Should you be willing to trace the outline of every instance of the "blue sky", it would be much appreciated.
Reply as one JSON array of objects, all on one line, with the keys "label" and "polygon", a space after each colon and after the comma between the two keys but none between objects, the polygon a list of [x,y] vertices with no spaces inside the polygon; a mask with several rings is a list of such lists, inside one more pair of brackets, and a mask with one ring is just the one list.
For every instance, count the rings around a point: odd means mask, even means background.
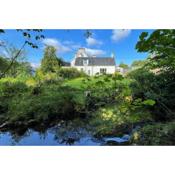
[{"label": "blue sky", "polygon": [[[87,39],[84,35],[85,30],[43,30],[42,34],[46,37],[44,40],[38,42],[39,49],[33,49],[27,46],[25,49],[27,54],[27,60],[32,63],[33,66],[38,65],[43,57],[43,53],[45,45],[52,45],[56,47],[58,56],[61,57],[66,61],[71,61],[76,51],[80,47],[85,47],[88,53],[92,55],[103,56],[111,56],[111,52],[115,54],[116,64],[123,62],[127,64],[131,64],[134,60],[143,59],[147,58],[147,53],[139,53],[135,50],[135,46],[138,40],[139,36],[143,31],[152,32],[153,30],[113,30],[106,30],[100,29],[98,30],[92,30],[92,36]],[[14,30],[5,30],[5,34],[0,34],[0,41],[4,41],[17,47],[20,47],[24,41],[24,39],[18,31]]]}]

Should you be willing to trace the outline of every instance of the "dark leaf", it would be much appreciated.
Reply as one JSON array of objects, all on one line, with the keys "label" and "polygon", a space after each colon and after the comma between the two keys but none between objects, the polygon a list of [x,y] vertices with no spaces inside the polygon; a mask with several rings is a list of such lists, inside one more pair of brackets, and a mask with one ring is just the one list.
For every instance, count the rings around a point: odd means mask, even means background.
[{"label": "dark leaf", "polygon": [[38,36],[36,36],[35,39],[38,40],[41,38]]},{"label": "dark leaf", "polygon": [[40,35],[40,37],[44,39],[46,37],[44,35]]},{"label": "dark leaf", "polygon": [[25,37],[29,35],[25,32],[23,32],[23,36],[25,36]]},{"label": "dark leaf", "polygon": [[6,32],[2,29],[0,29],[0,33],[4,33]]}]

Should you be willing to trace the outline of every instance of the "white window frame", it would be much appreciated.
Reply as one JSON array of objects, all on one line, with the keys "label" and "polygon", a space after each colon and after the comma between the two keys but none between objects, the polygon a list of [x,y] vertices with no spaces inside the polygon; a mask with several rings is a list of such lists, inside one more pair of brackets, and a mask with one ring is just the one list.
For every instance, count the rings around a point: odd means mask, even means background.
[{"label": "white window frame", "polygon": [[100,74],[106,74],[107,72],[107,68],[100,68]]}]

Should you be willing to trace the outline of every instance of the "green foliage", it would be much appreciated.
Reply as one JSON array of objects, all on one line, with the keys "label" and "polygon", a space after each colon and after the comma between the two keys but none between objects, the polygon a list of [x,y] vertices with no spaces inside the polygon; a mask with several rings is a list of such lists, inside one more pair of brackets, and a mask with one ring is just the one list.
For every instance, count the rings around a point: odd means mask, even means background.
[{"label": "green foliage", "polygon": [[125,133],[127,133],[127,134],[131,132],[135,123],[143,122],[152,121],[151,115],[148,109],[144,108],[140,105],[136,107],[132,104],[130,100],[126,99],[121,103],[116,103],[111,105],[107,105],[98,109],[93,115],[91,119],[90,120],[90,125],[93,127],[94,131],[94,135],[98,136],[106,136],[108,135],[121,136]]},{"label": "green foliage", "polygon": [[[128,74],[128,77],[134,80],[131,84],[131,88],[133,92],[133,97],[136,98],[140,98],[145,99],[145,98],[150,98],[149,94],[148,94],[147,93],[148,89],[150,91],[152,91],[153,87],[155,83],[155,75],[153,73],[146,69],[140,69],[142,68],[138,69],[137,69],[133,71]],[[149,96],[148,97],[146,96],[148,95]]]},{"label": "green foliage", "polygon": [[18,51],[20,50],[15,47],[11,46],[6,46],[4,50],[5,54],[4,57],[0,57],[0,78],[5,77],[15,77],[13,78],[19,77],[24,78],[32,75],[32,68],[30,64],[30,63],[25,61],[25,52],[24,50]]},{"label": "green foliage", "polygon": [[[131,73],[131,78],[132,76],[136,80],[133,86],[134,95],[143,99],[149,98],[155,100],[156,104],[154,110],[154,114],[157,119],[164,120],[172,120],[175,116],[174,106],[175,102],[174,90],[175,86],[175,49],[175,43],[174,39],[175,35],[175,30],[156,30],[150,34],[146,33],[142,33],[138,42],[135,48],[140,52],[148,52],[151,54],[147,64],[147,70],[145,69],[135,71],[135,73]],[[154,72],[156,73],[151,73],[151,71]]]},{"label": "green foliage", "polygon": [[144,105],[153,106],[156,102],[155,101],[151,99],[148,99],[142,102]]},{"label": "green foliage", "polygon": [[86,77],[87,75],[83,72],[79,71],[75,68],[65,68],[63,67],[59,69],[58,72],[59,76],[65,79],[71,79],[81,77]]},{"label": "green foliage", "polygon": [[[83,84],[87,94],[87,107],[91,109],[95,109],[108,103],[113,103],[115,100],[116,94],[118,93],[115,86],[116,85],[116,81],[115,81],[108,75],[103,75],[93,78],[88,78],[84,79]],[[119,89],[118,87],[118,91],[120,91]]]},{"label": "green foliage", "polygon": [[0,93],[1,97],[7,97],[16,95],[17,93],[21,93],[26,91],[27,89],[27,87],[24,82],[21,81],[17,79],[9,78],[3,78],[5,79],[1,79],[0,82]]},{"label": "green foliage", "polygon": [[31,63],[25,62],[14,62],[14,63],[6,74],[6,77],[15,77],[13,78],[19,77],[24,78],[32,76],[32,68],[30,64]]},{"label": "green foliage", "polygon": [[[34,78],[36,83],[41,86],[43,84],[60,84],[64,81],[62,77],[59,76],[56,72],[52,72],[44,73],[41,69],[37,69],[36,72],[35,76]],[[33,81],[32,79],[31,81]],[[29,83],[30,85],[30,82]]]},{"label": "green foliage", "polygon": [[143,127],[137,131],[135,131],[132,135],[131,143],[133,144],[142,145],[173,145],[175,144],[175,140],[174,136],[175,132],[175,122],[170,122],[168,123],[158,123],[150,125],[147,125]]},{"label": "green foliage", "polygon": [[0,75],[4,72],[8,65],[8,61],[4,58],[0,56]]},{"label": "green foliage", "polygon": [[128,69],[130,67],[128,65],[124,63],[120,63],[119,66],[120,67],[124,69]]},{"label": "green foliage", "polygon": [[48,46],[46,48],[45,47],[44,56],[42,60],[41,61],[41,69],[43,72],[44,73],[56,72],[56,71],[61,64],[61,60],[56,56],[56,49],[52,46]]},{"label": "green foliage", "polygon": [[36,122],[43,122],[48,120],[52,120],[53,118],[64,119],[68,119],[76,117],[74,116],[78,117],[84,109],[84,107],[85,103],[83,94],[72,89],[68,87],[63,87],[63,88],[56,85],[48,85],[50,86],[44,85],[41,89],[39,94],[29,92],[25,93],[19,98],[17,97],[19,96],[14,97],[10,102],[9,107],[8,114],[10,117],[10,122],[15,123],[21,121],[28,123],[28,120],[33,120]]},{"label": "green foliage", "polygon": [[140,52],[148,52],[151,54],[150,58],[150,65],[154,68],[160,68],[165,71],[174,72],[175,70],[175,41],[174,39],[175,35],[175,31],[174,29],[170,30],[171,29],[162,29],[160,30],[156,30],[149,35],[147,32],[143,32],[140,36],[140,40],[138,42],[136,46],[136,49]]},{"label": "green foliage", "polygon": [[19,100],[21,95],[22,94],[27,91],[27,87],[24,82],[18,80],[18,79],[9,78],[5,78],[0,80],[0,113],[4,113],[8,111],[9,103],[13,97],[18,96]]},{"label": "green foliage", "polygon": [[137,61],[133,61],[133,64],[132,62],[131,66],[133,69],[138,68],[139,68],[143,67],[146,63],[148,61],[144,60],[135,60]]},{"label": "green foliage", "polygon": [[[41,63],[41,67],[35,71],[35,76],[32,72],[31,66],[25,61],[20,59],[20,54],[23,51],[13,50],[9,59],[0,57],[0,76],[5,77],[0,80],[0,114],[1,118],[0,125],[4,122],[10,123],[10,126],[30,126],[31,123],[40,125],[47,124],[52,120],[64,120],[77,118],[81,116],[88,118],[89,124],[93,129],[94,135],[101,136],[112,135],[116,136],[125,133],[131,133],[132,129],[139,124],[140,129],[133,132],[131,143],[141,145],[175,144],[174,136],[175,132],[175,126],[174,122],[175,112],[175,49],[175,43],[174,39],[175,35],[175,30],[156,30],[150,34],[145,32],[141,34],[140,38],[135,48],[140,52],[146,52],[150,53],[150,57],[145,61],[140,60],[133,62],[132,67],[134,69],[125,76],[117,73],[110,75],[97,75],[93,77],[88,76],[74,68],[62,68],[63,61],[56,56],[56,49],[51,46],[47,46]],[[31,37],[31,31],[19,30],[27,40],[26,44],[28,44],[35,48],[36,46],[31,44],[29,40]],[[121,62],[120,67],[128,70],[129,66]],[[171,123],[157,123],[157,122],[171,121]],[[36,41],[44,37],[36,36]],[[87,37],[91,35],[87,32]]]},{"label": "green foliage", "polygon": [[66,80],[63,84],[66,86],[67,86],[77,89],[84,90],[85,86],[84,88],[84,84],[85,78],[81,77],[80,78],[70,79]]},{"label": "green foliage", "polygon": [[142,101],[150,99],[155,101],[156,103],[153,108],[151,108],[155,116],[155,119],[161,120],[165,120],[173,118],[174,114],[174,105],[175,101],[173,89],[175,88],[175,83],[171,83],[175,81],[173,77],[175,76],[166,73],[156,74],[153,73],[148,70],[141,69],[137,69],[137,70],[131,72],[129,75],[134,81],[131,83],[131,87],[134,99],[139,98],[143,99],[142,100]]},{"label": "green foliage", "polygon": [[[91,119],[90,120],[90,124],[94,131],[94,135],[99,137],[113,134],[114,130],[115,132],[116,127],[121,125],[125,123],[125,118],[121,116],[118,112],[116,105],[110,105],[112,106],[107,106],[99,108],[93,115]],[[121,133],[117,133],[118,135]]]},{"label": "green foliage", "polygon": [[112,75],[112,79],[115,81],[119,80],[123,80],[124,79],[123,75],[118,72],[116,72]]}]

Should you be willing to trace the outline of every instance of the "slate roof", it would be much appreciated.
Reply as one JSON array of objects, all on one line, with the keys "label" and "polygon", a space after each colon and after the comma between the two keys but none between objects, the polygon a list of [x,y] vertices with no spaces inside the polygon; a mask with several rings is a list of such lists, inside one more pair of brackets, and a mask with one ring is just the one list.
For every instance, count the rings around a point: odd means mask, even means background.
[{"label": "slate roof", "polygon": [[70,63],[65,61],[62,61],[62,66],[70,66]]},{"label": "slate roof", "polygon": [[89,60],[88,62],[88,66],[115,66],[115,59],[111,57],[77,57],[75,60],[75,66],[84,66],[84,60]]}]

